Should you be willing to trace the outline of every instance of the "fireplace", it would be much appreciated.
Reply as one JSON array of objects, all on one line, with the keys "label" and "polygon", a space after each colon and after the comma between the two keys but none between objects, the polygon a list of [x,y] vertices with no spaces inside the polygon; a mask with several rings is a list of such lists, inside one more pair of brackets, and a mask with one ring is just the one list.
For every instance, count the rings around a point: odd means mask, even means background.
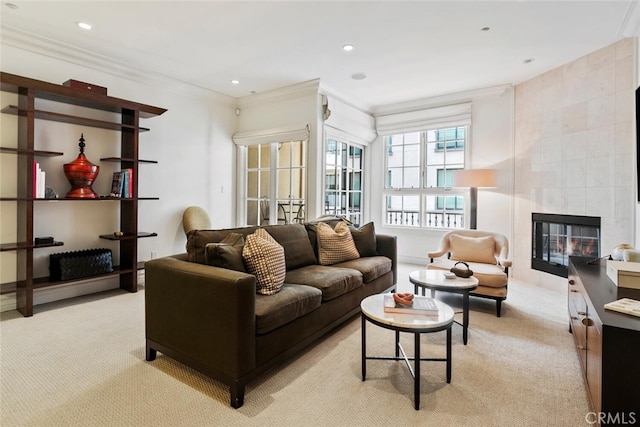
[{"label": "fireplace", "polygon": [[542,271],[562,277],[568,277],[568,268],[569,256],[600,257],[600,217],[595,217],[536,213],[532,213],[532,269]]}]

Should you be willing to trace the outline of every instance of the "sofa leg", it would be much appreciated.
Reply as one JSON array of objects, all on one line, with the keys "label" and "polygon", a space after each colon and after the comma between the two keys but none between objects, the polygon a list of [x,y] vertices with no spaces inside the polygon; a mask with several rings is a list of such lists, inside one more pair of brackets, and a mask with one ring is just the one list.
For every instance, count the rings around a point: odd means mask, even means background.
[{"label": "sofa leg", "polygon": [[230,405],[235,409],[239,408],[243,406],[244,400],[244,393],[245,389],[243,385],[239,385],[235,384],[230,386]]},{"label": "sofa leg", "polygon": [[497,317],[501,317],[501,309],[502,301],[503,300],[500,299],[496,300],[496,309]]},{"label": "sofa leg", "polygon": [[156,350],[152,348],[147,344],[146,349],[146,361],[152,361],[156,359],[157,354],[157,350]]}]

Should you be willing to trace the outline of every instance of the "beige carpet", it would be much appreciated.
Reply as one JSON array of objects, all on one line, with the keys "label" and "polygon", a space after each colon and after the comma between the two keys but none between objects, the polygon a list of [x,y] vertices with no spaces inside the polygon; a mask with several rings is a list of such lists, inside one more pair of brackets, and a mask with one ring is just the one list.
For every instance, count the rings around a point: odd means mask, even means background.
[{"label": "beige carpet", "polygon": [[[421,410],[414,411],[412,380],[403,362],[369,361],[367,381],[361,382],[360,359],[360,321],[357,317],[302,354],[260,378],[248,387],[244,406],[237,411],[229,407],[227,388],[160,354],[153,363],[144,361],[144,289],[136,294],[114,291],[36,307],[33,318],[23,318],[15,312],[3,313],[0,324],[1,426],[24,426],[384,426],[586,426],[587,402],[573,340],[567,329],[566,296],[517,281],[512,281],[502,318],[495,318],[493,302],[473,298],[468,346],[462,346],[461,327],[453,325],[453,371],[451,384],[445,382],[445,363],[423,362]],[[370,354],[389,355],[393,353],[393,333],[370,325],[367,329]],[[444,332],[422,336],[422,354],[438,357],[444,355]],[[398,290],[410,291],[407,280],[402,280]],[[404,348],[412,352],[412,342],[407,335]],[[457,306],[460,298],[442,298]],[[405,278],[410,268],[405,265],[399,277]]]}]

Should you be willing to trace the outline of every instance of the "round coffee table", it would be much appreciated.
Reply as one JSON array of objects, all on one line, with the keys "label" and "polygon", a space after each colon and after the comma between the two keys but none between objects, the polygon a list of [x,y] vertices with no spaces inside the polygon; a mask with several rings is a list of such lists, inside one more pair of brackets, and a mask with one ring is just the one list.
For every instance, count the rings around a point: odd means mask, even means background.
[{"label": "round coffee table", "polygon": [[[446,372],[447,384],[451,379],[451,328],[453,323],[454,311],[449,305],[437,300],[438,311],[436,315],[394,313],[384,312],[384,294],[376,294],[366,298],[361,302],[362,324],[361,330],[362,338],[362,380],[365,381],[366,375],[366,360],[404,360],[414,380],[414,407],[418,411],[420,403],[420,361],[446,361]],[[366,356],[366,325],[367,321],[383,328],[395,331],[395,357]],[[420,334],[438,332],[446,329],[447,338],[446,358],[421,358],[420,353]],[[400,332],[414,333],[414,358],[407,356],[399,341]],[[410,360],[415,361],[412,368]],[[413,298],[424,298],[419,295]]]},{"label": "round coffee table", "polygon": [[474,277],[466,278],[462,278],[456,277],[452,279],[447,279],[444,275],[444,270],[428,269],[422,269],[410,273],[410,282],[414,284],[414,293],[418,294],[418,288],[422,288],[422,295],[425,295],[425,289],[431,289],[431,298],[435,298],[435,291],[440,291],[452,293],[461,294],[463,298],[463,310],[462,308],[463,320],[462,324],[463,330],[463,342],[466,346],[468,339],[469,309],[469,293],[478,287],[478,279]]}]

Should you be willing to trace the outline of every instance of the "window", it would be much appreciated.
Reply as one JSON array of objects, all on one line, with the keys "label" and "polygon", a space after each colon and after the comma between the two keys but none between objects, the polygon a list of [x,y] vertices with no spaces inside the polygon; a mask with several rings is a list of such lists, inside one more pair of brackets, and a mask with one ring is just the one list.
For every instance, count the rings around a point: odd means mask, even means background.
[{"label": "window", "polygon": [[463,228],[464,199],[462,190],[451,189],[454,170],[465,168],[465,153],[467,126],[452,126],[421,131],[393,134],[385,137],[386,168],[385,199],[385,224],[391,225],[418,227]]},{"label": "window", "polygon": [[281,223],[304,222],[305,216],[306,186],[306,152],[307,146],[306,141],[292,141],[288,142],[259,144],[246,147],[246,170],[245,225],[261,225]]},{"label": "window", "polygon": [[360,224],[362,220],[362,202],[363,162],[364,148],[334,139],[327,139],[325,147],[325,160],[324,215],[337,215],[344,216],[355,224]]}]

